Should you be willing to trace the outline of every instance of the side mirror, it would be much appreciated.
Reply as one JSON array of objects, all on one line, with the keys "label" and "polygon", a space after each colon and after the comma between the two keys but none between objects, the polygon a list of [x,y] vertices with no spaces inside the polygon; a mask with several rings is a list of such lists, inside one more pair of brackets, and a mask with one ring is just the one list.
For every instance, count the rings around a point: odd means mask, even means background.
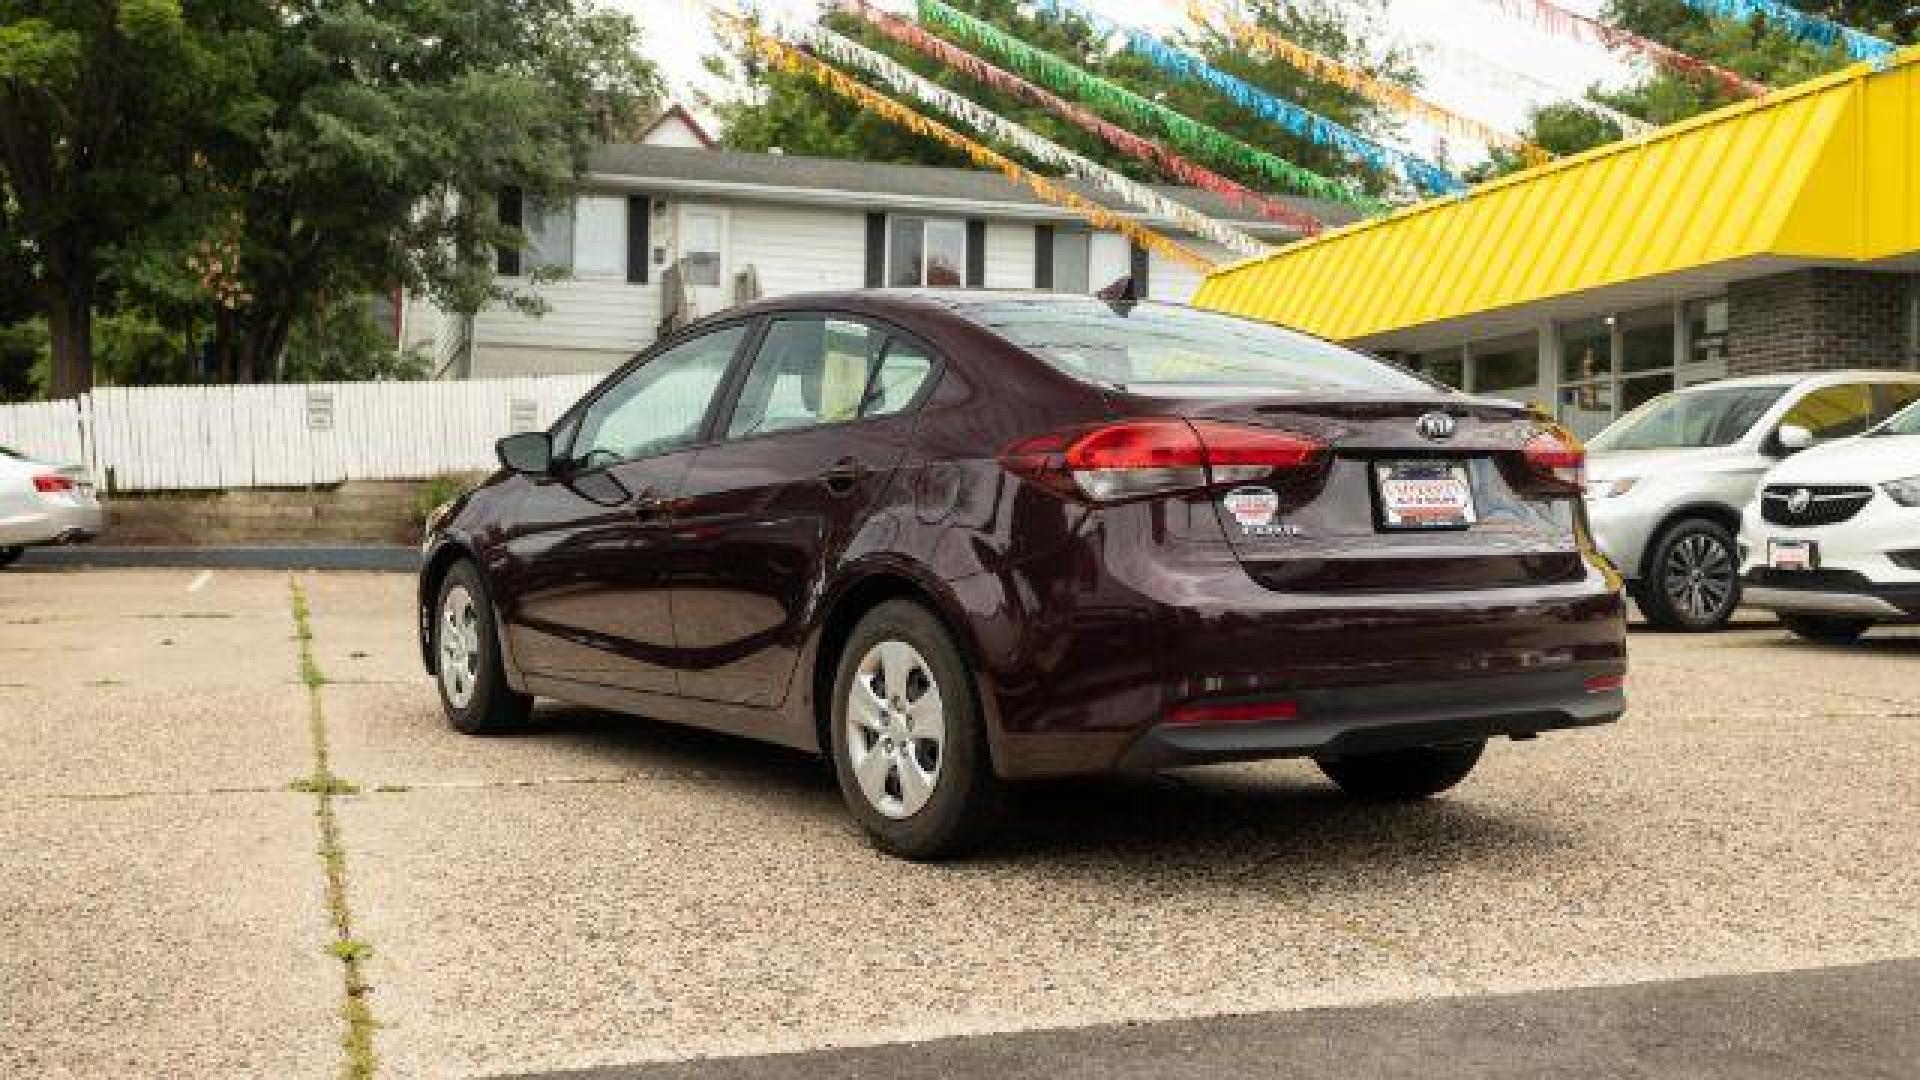
[{"label": "side mirror", "polygon": [[1814,436],[1807,428],[1792,424],[1782,424],[1776,433],[1776,442],[1784,453],[1791,454],[1806,450],[1814,445]]},{"label": "side mirror", "polygon": [[531,476],[544,476],[550,473],[553,463],[551,435],[543,430],[516,434],[500,439],[496,444],[496,453],[503,466],[510,471]]}]

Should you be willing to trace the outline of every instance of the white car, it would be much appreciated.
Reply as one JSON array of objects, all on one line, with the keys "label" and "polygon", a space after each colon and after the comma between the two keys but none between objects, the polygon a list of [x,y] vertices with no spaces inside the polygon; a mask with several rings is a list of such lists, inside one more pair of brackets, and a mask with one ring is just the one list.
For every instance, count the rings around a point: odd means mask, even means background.
[{"label": "white car", "polygon": [[1615,422],[1589,443],[1587,509],[1594,537],[1603,554],[1620,570],[1650,625],[1698,632],[1723,627],[1740,602],[1740,562],[1736,542],[1743,508],[1754,498],[1765,472],[1797,451],[1865,433],[1920,399],[1920,372],[1860,370],[1759,376],[1721,380],[1658,396]]},{"label": "white car", "polygon": [[26,546],[78,543],[95,539],[104,528],[104,512],[82,470],[71,466],[55,466],[0,446],[0,568],[17,561]]},{"label": "white car", "polygon": [[1788,629],[1801,637],[1824,642],[1851,642],[1875,624],[1920,623],[1920,406],[1913,407],[1864,435],[1800,453],[1767,473],[1758,498],[1745,511],[1742,535],[1746,603],[1777,612]]}]

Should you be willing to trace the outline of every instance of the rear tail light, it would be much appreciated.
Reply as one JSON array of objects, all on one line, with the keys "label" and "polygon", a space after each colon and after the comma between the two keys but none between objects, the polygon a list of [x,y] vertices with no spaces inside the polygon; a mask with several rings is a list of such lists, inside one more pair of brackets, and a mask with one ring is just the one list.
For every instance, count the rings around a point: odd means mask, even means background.
[{"label": "rear tail light", "polygon": [[1583,495],[1585,476],[1585,451],[1577,436],[1563,428],[1543,429],[1531,437],[1524,446],[1524,454],[1528,468],[1538,482],[1554,493],[1572,496]]},{"label": "rear tail light", "polygon": [[1178,418],[1148,418],[1036,437],[1011,446],[1002,456],[1003,465],[1011,472],[1065,494],[1104,503],[1248,481],[1318,465],[1329,449],[1323,441],[1297,433],[1206,421],[1191,422]]},{"label": "rear tail light", "polygon": [[69,477],[57,474],[41,474],[33,477],[33,484],[37,491],[43,493],[57,493],[73,490],[75,485]]},{"label": "rear tail light", "polygon": [[1300,706],[1290,699],[1248,703],[1191,704],[1169,709],[1164,718],[1168,724],[1182,726],[1196,726],[1246,724],[1295,720],[1300,716]]},{"label": "rear tail light", "polygon": [[1622,690],[1625,685],[1625,675],[1604,675],[1590,677],[1585,680],[1584,685],[1586,692],[1593,694],[1607,693]]}]

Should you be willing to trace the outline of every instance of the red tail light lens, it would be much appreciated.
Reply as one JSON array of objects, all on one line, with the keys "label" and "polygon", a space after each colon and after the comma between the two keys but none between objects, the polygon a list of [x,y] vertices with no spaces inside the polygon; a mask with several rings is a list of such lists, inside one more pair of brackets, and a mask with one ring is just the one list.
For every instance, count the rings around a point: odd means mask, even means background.
[{"label": "red tail light lens", "polygon": [[1003,465],[1014,473],[1061,492],[1100,502],[1113,502],[1222,484],[1242,482],[1316,464],[1328,450],[1325,442],[1295,433],[1207,421],[1191,422],[1177,418],[1146,418],[1024,440],[1002,454]]},{"label": "red tail light lens", "polygon": [[1625,675],[1606,675],[1589,677],[1585,680],[1584,685],[1586,692],[1596,694],[1618,691],[1625,687]]},{"label": "red tail light lens", "polygon": [[73,490],[75,485],[71,479],[63,475],[53,474],[43,474],[33,477],[33,483],[37,491],[43,493],[57,493]]},{"label": "red tail light lens", "polygon": [[1530,438],[1525,445],[1524,452],[1527,464],[1534,477],[1554,493],[1575,496],[1582,494],[1584,487],[1584,449],[1577,437],[1567,430],[1556,428],[1541,431]]}]

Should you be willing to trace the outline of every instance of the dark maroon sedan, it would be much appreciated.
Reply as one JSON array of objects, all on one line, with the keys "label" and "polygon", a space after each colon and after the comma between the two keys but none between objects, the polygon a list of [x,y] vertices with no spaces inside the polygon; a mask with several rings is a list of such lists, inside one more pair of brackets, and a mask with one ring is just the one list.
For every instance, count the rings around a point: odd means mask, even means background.
[{"label": "dark maroon sedan", "polygon": [[1368,798],[1413,799],[1445,791],[1471,771],[1488,739],[1612,721],[1622,713],[1626,656],[1620,583],[1591,547],[1580,506],[1582,455],[1573,439],[1509,403],[1465,397],[1361,354],[1273,326],[1179,307],[1046,294],[863,292],[781,298],[698,323],[615,373],[550,430],[502,440],[503,471],[435,516],[419,591],[423,645],[453,726],[480,735],[522,724],[534,694],[742,734],[830,755],[849,809],[885,851],[926,858],[953,850],[991,821],[1008,779],[1279,757],[1311,757],[1345,791]]}]

